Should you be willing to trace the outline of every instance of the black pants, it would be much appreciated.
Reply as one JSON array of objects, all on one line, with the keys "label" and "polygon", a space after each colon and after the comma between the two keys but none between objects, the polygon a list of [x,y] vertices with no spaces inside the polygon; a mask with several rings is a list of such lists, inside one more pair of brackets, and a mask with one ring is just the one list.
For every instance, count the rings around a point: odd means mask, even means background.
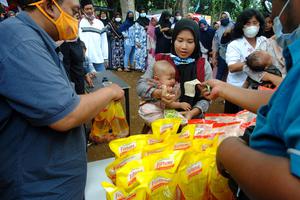
[{"label": "black pants", "polygon": [[225,104],[224,113],[231,114],[235,114],[241,111],[243,109],[238,106],[228,101],[225,101]]}]

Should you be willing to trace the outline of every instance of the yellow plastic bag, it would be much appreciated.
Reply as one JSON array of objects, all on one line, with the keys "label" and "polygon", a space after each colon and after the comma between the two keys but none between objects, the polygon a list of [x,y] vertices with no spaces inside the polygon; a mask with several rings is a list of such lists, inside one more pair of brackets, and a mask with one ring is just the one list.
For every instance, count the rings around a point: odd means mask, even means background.
[{"label": "yellow plastic bag", "polygon": [[118,158],[122,157],[126,157],[129,155],[134,154],[139,151],[140,153],[146,144],[146,138],[148,138],[144,135],[134,135],[136,136],[131,136],[127,138],[124,138],[111,141],[109,144],[110,149],[114,152],[116,157]]},{"label": "yellow plastic bag", "polygon": [[95,117],[92,127],[90,137],[91,140],[98,143],[110,141],[117,138],[121,138],[125,137],[129,135],[129,127],[125,117],[121,103],[119,101],[117,102],[112,102]]},{"label": "yellow plastic bag", "polygon": [[152,145],[148,145],[143,148],[142,154],[142,158],[144,158],[150,156],[154,154],[160,154],[164,152],[169,150],[169,148],[170,144],[166,142],[164,143],[159,143]]},{"label": "yellow plastic bag", "polygon": [[176,187],[177,183],[174,174],[172,174],[165,172],[157,172],[151,171],[153,172],[142,172],[138,174],[137,175],[137,180],[142,187],[146,188],[147,194],[147,200],[175,200],[176,198]]},{"label": "yellow plastic bag", "polygon": [[154,154],[150,155],[147,157],[143,158],[143,161],[145,168],[146,171],[166,171],[171,173],[175,173],[176,172],[179,165],[184,154],[184,152],[182,151],[165,151],[160,154]]},{"label": "yellow plastic bag", "polygon": [[181,121],[181,119],[158,119],[151,124],[153,135],[158,138],[162,138],[164,139],[171,135],[175,135],[177,132],[179,128]]},{"label": "yellow plastic bag", "polygon": [[195,132],[196,126],[195,124],[190,124],[186,125],[182,130],[181,133],[178,134],[178,138],[185,139],[193,139],[193,136]]},{"label": "yellow plastic bag", "polygon": [[114,183],[116,183],[116,175],[117,171],[123,167],[128,163],[132,161],[138,161],[142,159],[142,156],[141,151],[140,153],[134,154],[124,158],[119,158],[114,161],[107,166],[105,170],[106,172],[107,177]]},{"label": "yellow plastic bag", "polygon": [[131,191],[133,189],[138,186],[138,183],[136,179],[137,174],[145,171],[145,166],[144,168],[143,164],[141,160],[139,161],[134,161],[130,162],[123,167],[116,171],[116,185],[121,188],[122,188],[127,192]]},{"label": "yellow plastic bag", "polygon": [[174,151],[178,151],[178,150],[182,151],[186,151],[192,148],[193,146],[193,142],[192,140],[182,139],[174,139],[174,141],[171,146],[171,150]]},{"label": "yellow plastic bag", "polygon": [[208,189],[207,185],[208,181],[208,174],[212,160],[213,159],[203,153],[202,154],[193,152],[194,151],[187,151],[179,167],[178,172],[178,184],[183,196],[185,200],[204,200],[208,199]]},{"label": "yellow plastic bag", "polygon": [[216,162],[214,161],[210,166],[208,183],[209,187],[209,190],[212,197],[212,199],[223,200],[232,200],[234,199],[233,194],[230,189],[228,185],[228,179],[227,179],[220,174],[217,169]]},{"label": "yellow plastic bag", "polygon": [[101,184],[106,192],[106,199],[109,200],[146,200],[146,189],[141,187],[139,187],[128,193],[121,188],[114,185],[110,183],[104,182]]},{"label": "yellow plastic bag", "polygon": [[214,152],[215,154],[216,150],[216,149],[219,144],[219,136],[217,133],[214,138],[207,139],[203,139],[193,140],[193,149],[196,153],[197,152],[201,153],[207,151],[208,149],[212,149],[211,150],[210,152]]}]

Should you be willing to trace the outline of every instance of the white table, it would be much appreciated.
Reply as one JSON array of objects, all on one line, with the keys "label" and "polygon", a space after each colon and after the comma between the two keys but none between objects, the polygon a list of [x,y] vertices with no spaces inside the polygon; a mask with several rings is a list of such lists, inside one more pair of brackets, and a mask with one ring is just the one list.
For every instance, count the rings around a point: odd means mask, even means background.
[{"label": "white table", "polygon": [[87,178],[85,192],[85,200],[105,200],[106,198],[106,193],[101,184],[104,181],[111,182],[106,175],[105,170],[105,169],[109,163],[113,162],[116,159],[112,158],[108,158],[110,159],[99,160],[101,161],[90,162],[88,163],[87,172]]}]

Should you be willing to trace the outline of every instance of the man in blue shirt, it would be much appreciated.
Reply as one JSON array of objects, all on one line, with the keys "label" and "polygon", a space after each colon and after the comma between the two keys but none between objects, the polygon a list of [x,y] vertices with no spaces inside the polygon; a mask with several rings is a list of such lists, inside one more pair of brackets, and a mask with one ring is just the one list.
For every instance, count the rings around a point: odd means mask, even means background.
[{"label": "man in blue shirt", "polygon": [[258,112],[256,127],[253,132],[250,139],[250,148],[241,139],[234,137],[225,140],[219,145],[217,156],[217,162],[219,170],[222,174],[229,174],[238,184],[250,199],[300,199],[300,98],[299,94],[300,90],[300,40],[299,33],[300,15],[299,10],[300,4],[300,0],[273,0],[273,16],[280,16],[277,24],[280,29],[280,21],[283,26],[283,31],[293,33],[288,35],[277,35],[277,39],[287,40],[281,44],[293,41],[284,51],[288,74],[275,93],[268,91],[257,91],[238,88],[217,80],[211,80],[207,82],[212,88],[211,92],[204,92],[207,98],[213,99],[219,96],[235,104],[254,112]]},{"label": "man in blue shirt", "polygon": [[0,138],[0,199],[68,199],[72,200],[83,199],[86,179],[86,151],[85,138],[81,124],[91,119],[110,102],[122,98],[123,90],[115,84],[90,94],[78,96],[69,81],[61,62],[62,58],[58,52],[54,41],[72,39],[77,38],[78,22],[72,17],[78,8],[78,4],[74,0],[42,1],[32,4],[35,0],[21,0],[20,6],[25,10],[15,17],[0,23]]}]

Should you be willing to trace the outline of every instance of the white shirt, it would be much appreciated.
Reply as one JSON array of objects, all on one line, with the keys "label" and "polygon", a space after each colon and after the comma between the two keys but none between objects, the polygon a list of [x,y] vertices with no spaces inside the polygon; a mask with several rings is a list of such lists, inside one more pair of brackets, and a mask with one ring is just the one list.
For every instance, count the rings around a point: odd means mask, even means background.
[{"label": "white shirt", "polygon": [[84,42],[87,48],[87,53],[86,51],[87,58],[88,56],[92,63],[104,63],[104,59],[108,59],[108,45],[107,36],[106,32],[102,33],[102,34],[91,32],[82,32],[82,27],[87,27],[94,28],[100,30],[102,30],[104,27],[103,23],[100,20],[96,19],[93,20],[93,24],[91,25],[86,18],[84,18],[80,21],[79,28],[79,35],[80,39]]},{"label": "white shirt", "polygon": [[[261,44],[266,42],[267,38],[263,37],[265,36],[261,36],[256,38],[256,46],[255,48],[249,44],[245,37],[238,39],[235,40],[230,43],[227,48],[226,55],[226,61],[228,65],[232,65],[240,62],[244,62],[245,61],[247,56],[248,56],[256,50],[261,49]],[[239,72],[232,72],[234,73],[229,72],[227,79],[228,83],[238,87],[242,87],[247,77],[247,74],[243,71]]]}]

